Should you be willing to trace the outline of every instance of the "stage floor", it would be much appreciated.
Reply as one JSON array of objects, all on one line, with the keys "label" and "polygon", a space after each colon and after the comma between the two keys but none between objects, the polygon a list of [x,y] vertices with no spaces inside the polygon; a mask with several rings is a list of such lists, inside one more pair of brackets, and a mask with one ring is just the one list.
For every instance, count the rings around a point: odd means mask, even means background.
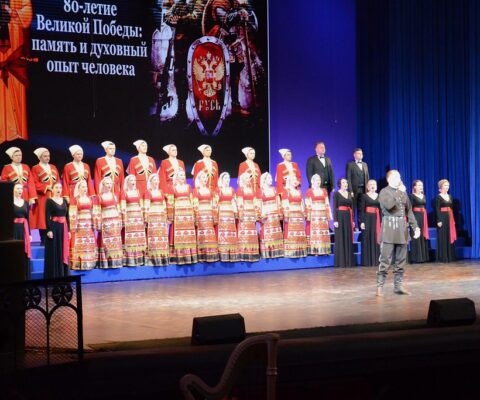
[{"label": "stage floor", "polygon": [[412,292],[412,296],[401,296],[393,294],[393,276],[389,274],[383,299],[375,297],[376,267],[328,268],[185,278],[91,284],[83,286],[84,332],[84,345],[103,343],[191,336],[192,317],[240,312],[245,319],[247,332],[272,331],[300,328],[426,319],[430,299],[469,297],[480,307],[480,260],[465,260],[450,264],[440,264],[408,265],[404,285]]}]

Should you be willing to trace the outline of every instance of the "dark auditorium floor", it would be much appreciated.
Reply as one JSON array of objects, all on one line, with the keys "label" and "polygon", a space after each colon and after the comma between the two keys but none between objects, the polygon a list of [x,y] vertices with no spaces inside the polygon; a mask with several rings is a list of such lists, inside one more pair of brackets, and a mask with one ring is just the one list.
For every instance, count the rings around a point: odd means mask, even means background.
[{"label": "dark auditorium floor", "polygon": [[449,264],[437,264],[411,265],[407,267],[405,286],[412,292],[411,296],[393,295],[393,276],[389,273],[384,298],[375,298],[376,267],[330,268],[230,275],[93,284],[83,285],[84,329],[84,342],[87,348],[89,344],[181,337],[191,335],[192,317],[240,312],[245,318],[247,332],[273,331],[299,328],[426,319],[430,299],[468,297],[475,301],[478,309],[480,300],[480,261],[467,260]]}]

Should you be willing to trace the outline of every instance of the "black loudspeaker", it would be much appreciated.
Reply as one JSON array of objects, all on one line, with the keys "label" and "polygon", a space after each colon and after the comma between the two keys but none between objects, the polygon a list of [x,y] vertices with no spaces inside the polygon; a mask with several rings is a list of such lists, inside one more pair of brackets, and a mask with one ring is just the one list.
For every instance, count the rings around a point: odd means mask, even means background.
[{"label": "black loudspeaker", "polygon": [[[25,255],[25,245],[23,240],[9,240],[7,241],[0,241],[0,284],[25,281],[28,275],[28,269],[29,267],[28,260]],[[7,226],[7,223],[3,224]]]},{"label": "black loudspeaker", "polygon": [[14,183],[10,182],[0,182],[0,202],[3,206],[0,209],[0,221],[3,221],[0,225],[0,241],[5,240],[9,240],[13,239],[13,223],[14,219],[13,196],[13,191]]},{"label": "black loudspeaker", "polygon": [[473,301],[467,298],[457,298],[453,299],[430,300],[430,302],[428,314],[427,325],[431,327],[440,327],[453,326],[470,325],[474,323],[476,319],[476,314],[475,305]]},{"label": "black loudspeaker", "polygon": [[232,314],[202,317],[197,317],[193,319],[191,344],[194,345],[214,344],[229,343],[238,343],[245,339],[246,334],[245,329],[245,325],[244,318],[238,313]]}]

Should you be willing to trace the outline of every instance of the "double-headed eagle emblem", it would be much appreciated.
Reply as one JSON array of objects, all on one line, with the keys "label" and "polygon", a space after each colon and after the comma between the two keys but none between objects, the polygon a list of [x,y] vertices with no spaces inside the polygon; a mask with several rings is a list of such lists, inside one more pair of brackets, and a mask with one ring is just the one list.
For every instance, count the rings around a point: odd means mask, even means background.
[{"label": "double-headed eagle emblem", "polygon": [[225,75],[225,65],[220,56],[213,56],[209,51],[205,57],[199,57],[194,60],[193,73],[198,86],[204,95],[208,97],[214,97],[218,91],[222,89],[222,81]]}]

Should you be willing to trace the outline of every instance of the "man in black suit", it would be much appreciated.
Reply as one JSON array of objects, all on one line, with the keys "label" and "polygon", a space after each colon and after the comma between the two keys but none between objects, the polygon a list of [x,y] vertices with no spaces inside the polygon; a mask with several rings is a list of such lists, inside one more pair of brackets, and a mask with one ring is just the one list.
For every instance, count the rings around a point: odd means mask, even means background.
[{"label": "man in black suit", "polygon": [[333,189],[335,183],[331,159],[325,155],[326,149],[324,142],[317,142],[315,148],[316,155],[310,157],[307,161],[307,166],[306,166],[308,182],[311,187],[311,179],[313,175],[318,174],[321,179],[321,187],[326,189],[329,196]]},{"label": "man in black suit", "polygon": [[[360,204],[360,198],[365,191],[366,187],[369,177],[368,167],[367,163],[363,162],[363,152],[361,148],[355,148],[353,153],[354,161],[352,161],[347,164],[346,173],[348,184],[349,189],[352,195],[353,201],[353,209],[356,210],[357,216],[357,223],[358,219],[359,212],[358,208]],[[358,222],[356,226],[360,226]]]}]

